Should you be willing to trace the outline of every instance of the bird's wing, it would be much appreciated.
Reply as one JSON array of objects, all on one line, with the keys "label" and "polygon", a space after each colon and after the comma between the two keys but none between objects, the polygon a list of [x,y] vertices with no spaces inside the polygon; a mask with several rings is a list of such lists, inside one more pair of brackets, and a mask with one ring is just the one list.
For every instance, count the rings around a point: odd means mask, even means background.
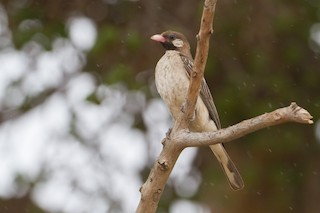
[{"label": "bird's wing", "polygon": [[[215,105],[213,101],[213,98],[211,94],[207,84],[204,78],[203,79],[200,91],[200,97],[204,103],[207,108],[208,109],[210,118],[214,121],[218,129],[221,129],[221,125],[218,113]],[[182,60],[184,64],[186,72],[187,72],[187,75],[190,79],[190,75],[193,70],[193,60],[186,56],[182,54],[180,54]]]}]

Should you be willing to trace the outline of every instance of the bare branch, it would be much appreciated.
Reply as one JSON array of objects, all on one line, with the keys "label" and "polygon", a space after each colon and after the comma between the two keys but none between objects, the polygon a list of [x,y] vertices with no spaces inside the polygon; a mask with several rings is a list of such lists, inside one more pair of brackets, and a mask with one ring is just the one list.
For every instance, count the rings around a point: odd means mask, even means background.
[{"label": "bare branch", "polygon": [[197,98],[199,94],[200,88],[207,59],[209,47],[209,42],[210,36],[213,32],[212,27],[213,19],[217,0],[205,0],[201,21],[200,31],[197,37],[197,47],[194,65],[194,69],[191,75],[191,82],[189,86],[188,93],[184,106],[184,113],[181,118],[177,120],[173,129],[164,141],[164,147],[157,161],[154,165],[147,180],[140,189],[141,195],[141,199],[136,211],[138,213],[151,213],[156,212],[157,206],[168,178],[182,150],[175,141],[170,140],[169,135],[172,136],[181,129],[187,129],[194,112]]},{"label": "bare branch", "polygon": [[185,114],[184,112],[183,117],[176,123],[179,124],[175,128],[180,128],[184,129],[188,128],[189,121],[192,119],[195,109],[196,101],[199,94],[200,89],[208,55],[209,47],[209,40],[211,35],[213,31],[212,24],[213,26],[213,19],[215,11],[215,8],[217,0],[205,0],[201,21],[201,24],[199,32],[197,36],[197,46],[194,64],[194,69],[191,75],[191,82],[189,86],[188,93],[185,101],[184,108]]},{"label": "bare branch", "polygon": [[223,143],[232,141],[250,133],[254,132],[263,128],[272,126],[287,122],[293,122],[309,124],[313,123],[311,115],[304,109],[300,107],[295,103],[291,103],[291,105],[287,107],[278,109],[272,112],[261,115],[254,118],[243,121],[237,124],[221,130],[213,132],[197,133],[184,130],[180,130],[180,132],[175,135],[174,141],[179,144],[180,148],[189,147],[207,146],[219,143]]},{"label": "bare branch", "polygon": [[288,107],[278,109],[270,113],[267,113],[215,132],[192,133],[188,131],[188,126],[189,122],[193,116],[197,99],[202,81],[204,71],[208,54],[209,46],[209,38],[213,31],[212,26],[215,7],[217,0],[205,0],[201,22],[200,32],[197,36],[197,46],[194,69],[191,75],[191,82],[188,90],[188,94],[183,108],[185,113],[181,113],[182,117],[177,120],[172,130],[170,130],[163,142],[164,147],[159,157],[152,168],[147,180],[140,189],[141,197],[136,213],[152,213],[156,212],[157,206],[164,189],[165,185],[174,166],[182,150],[187,147],[193,147],[213,145],[214,144],[228,142],[260,129],[271,126],[287,122],[295,122],[309,124],[313,124],[312,117],[307,111],[293,103]]},{"label": "bare branch", "polygon": [[164,147],[159,157],[156,161],[151,171],[147,180],[140,189],[141,195],[141,199],[136,211],[138,213],[152,213],[156,212],[157,206],[163,191],[166,183],[173,168],[182,150],[177,147],[174,141],[170,140],[170,138],[165,138],[163,143]]}]

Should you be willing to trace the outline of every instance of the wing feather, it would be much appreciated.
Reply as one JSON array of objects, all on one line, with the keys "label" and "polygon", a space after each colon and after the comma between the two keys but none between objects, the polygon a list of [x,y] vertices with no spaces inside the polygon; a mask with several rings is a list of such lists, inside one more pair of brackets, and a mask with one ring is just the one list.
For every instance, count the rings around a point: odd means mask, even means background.
[{"label": "wing feather", "polygon": [[[213,98],[206,82],[204,78],[203,79],[200,90],[200,97],[204,103],[207,108],[208,109],[210,118],[213,120],[216,125],[218,129],[221,129],[221,125],[218,113],[215,105],[213,101]],[[182,54],[180,54],[182,60],[184,64],[186,72],[187,72],[187,75],[190,79],[190,75],[193,70],[193,60],[189,57],[186,56]]]}]

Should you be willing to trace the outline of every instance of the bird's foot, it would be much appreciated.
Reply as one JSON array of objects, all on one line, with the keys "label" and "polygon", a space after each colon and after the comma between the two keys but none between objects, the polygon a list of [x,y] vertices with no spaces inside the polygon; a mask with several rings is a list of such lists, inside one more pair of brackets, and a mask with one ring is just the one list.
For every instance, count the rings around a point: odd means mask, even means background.
[{"label": "bird's foot", "polygon": [[181,112],[185,113],[186,111],[186,103],[183,103],[180,108]]}]

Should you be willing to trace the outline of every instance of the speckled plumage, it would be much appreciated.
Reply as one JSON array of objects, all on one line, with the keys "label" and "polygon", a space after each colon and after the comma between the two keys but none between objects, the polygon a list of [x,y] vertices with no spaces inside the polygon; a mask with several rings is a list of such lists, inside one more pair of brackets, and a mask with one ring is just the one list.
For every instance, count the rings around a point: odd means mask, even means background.
[{"label": "speckled plumage", "polygon": [[[162,57],[157,64],[155,71],[155,80],[157,89],[161,97],[168,106],[172,116],[176,121],[182,112],[181,107],[186,97],[189,85],[189,78],[186,71],[180,55],[178,51],[172,50],[168,50]],[[210,118],[208,110],[204,103],[200,97],[198,97],[196,108],[195,117],[191,124],[190,130],[199,132],[204,131],[212,131],[217,130],[215,123]]]},{"label": "speckled plumage", "polygon": [[[168,31],[158,35],[153,36],[152,39],[161,42],[167,51],[158,62],[155,71],[155,79],[157,90],[169,109],[174,120],[179,118],[182,112],[181,109],[186,97],[189,85],[189,76],[193,66],[189,43],[183,35],[179,33],[171,31]],[[194,119],[190,122],[190,130],[196,132],[202,132],[215,131],[220,128],[220,120],[208,87],[204,79],[201,89],[200,94],[197,100]],[[215,145],[209,146],[219,161],[227,177],[231,187],[235,190],[241,189],[244,185],[241,176],[221,143]],[[179,44],[179,46],[175,46],[175,44]]]}]

